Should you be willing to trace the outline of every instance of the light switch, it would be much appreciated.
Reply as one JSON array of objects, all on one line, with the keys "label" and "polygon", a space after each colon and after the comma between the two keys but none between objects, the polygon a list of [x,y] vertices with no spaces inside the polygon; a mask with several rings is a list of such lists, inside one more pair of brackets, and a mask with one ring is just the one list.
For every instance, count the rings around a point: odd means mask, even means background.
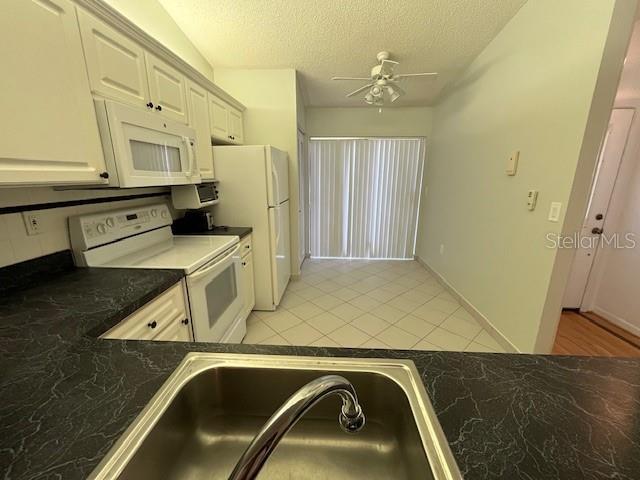
[{"label": "light switch", "polygon": [[512,176],[516,175],[519,157],[519,151],[514,151],[509,158],[507,163],[506,172],[507,175]]},{"label": "light switch", "polygon": [[552,222],[558,222],[560,218],[561,209],[562,207],[562,203],[560,202],[552,202],[550,205],[548,220]]},{"label": "light switch", "polygon": [[527,206],[528,210],[532,211],[535,209],[537,201],[538,194],[538,190],[530,190],[528,191],[527,200]]}]

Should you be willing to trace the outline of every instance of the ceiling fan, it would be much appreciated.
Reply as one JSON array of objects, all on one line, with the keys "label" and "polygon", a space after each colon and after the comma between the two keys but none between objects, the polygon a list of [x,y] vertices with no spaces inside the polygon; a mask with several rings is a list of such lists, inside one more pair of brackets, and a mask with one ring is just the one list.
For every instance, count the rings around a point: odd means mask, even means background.
[{"label": "ceiling fan", "polygon": [[368,90],[364,97],[365,102],[371,105],[380,106],[384,105],[385,93],[392,103],[406,93],[397,83],[400,79],[411,77],[434,77],[439,74],[433,72],[425,73],[394,74],[393,68],[400,63],[389,59],[389,52],[384,51],[377,53],[377,60],[380,63],[372,68],[370,77],[332,77],[332,80],[361,80],[370,82],[346,95],[347,98],[354,96],[366,90]]}]

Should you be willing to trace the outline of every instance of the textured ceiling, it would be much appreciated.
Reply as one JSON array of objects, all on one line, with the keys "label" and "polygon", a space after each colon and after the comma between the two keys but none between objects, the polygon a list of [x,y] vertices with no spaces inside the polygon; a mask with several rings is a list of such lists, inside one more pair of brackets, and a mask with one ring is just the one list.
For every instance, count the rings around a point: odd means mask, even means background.
[{"label": "textured ceiling", "polygon": [[347,100],[344,95],[363,84],[356,82],[337,82],[329,80],[333,76],[368,76],[379,51],[387,49],[400,64],[395,73],[438,71],[441,75],[436,79],[405,79],[401,85],[408,93],[393,105],[430,105],[444,86],[453,80],[482,50],[527,0],[160,0],[160,2],[201,52],[215,68],[294,68],[300,72],[306,104],[310,106],[365,106],[361,96]]}]

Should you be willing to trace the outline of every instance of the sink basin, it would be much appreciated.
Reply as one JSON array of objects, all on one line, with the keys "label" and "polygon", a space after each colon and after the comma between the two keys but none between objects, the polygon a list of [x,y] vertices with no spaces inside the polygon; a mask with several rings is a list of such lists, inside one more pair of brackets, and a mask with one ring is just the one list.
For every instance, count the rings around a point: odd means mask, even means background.
[{"label": "sink basin", "polygon": [[341,403],[338,397],[328,397],[313,407],[282,440],[257,477],[262,480],[279,479],[313,480],[320,479],[461,479],[461,476],[413,362],[395,360],[272,356],[190,353],[186,357],[94,471],[89,478],[129,480],[162,479],[172,480],[227,479],[245,449],[265,422],[291,394],[310,381],[322,375],[337,374],[344,376],[354,385],[367,420],[365,428],[359,434],[347,435],[340,429],[337,419]]}]

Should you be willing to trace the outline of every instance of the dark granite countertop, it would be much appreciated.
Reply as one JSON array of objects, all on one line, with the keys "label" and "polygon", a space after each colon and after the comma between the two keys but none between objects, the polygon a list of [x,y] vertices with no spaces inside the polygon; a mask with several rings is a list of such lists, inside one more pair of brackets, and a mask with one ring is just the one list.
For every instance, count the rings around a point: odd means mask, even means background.
[{"label": "dark granite countertop", "polygon": [[3,479],[85,479],[187,353],[191,351],[327,356],[407,358],[415,362],[463,475],[468,479],[553,479],[640,478],[640,360],[497,354],[488,354],[241,345],[100,340],[95,335],[177,281],[182,275],[175,271],[153,270],[80,269],[56,272],[54,276],[41,275],[42,283],[34,280],[0,298],[0,462]]},{"label": "dark granite countertop", "polygon": [[175,228],[175,224],[172,228],[174,235],[194,235],[237,236],[241,239],[252,233],[252,227],[243,227],[221,226],[216,226],[210,230],[191,230],[187,228]]}]

